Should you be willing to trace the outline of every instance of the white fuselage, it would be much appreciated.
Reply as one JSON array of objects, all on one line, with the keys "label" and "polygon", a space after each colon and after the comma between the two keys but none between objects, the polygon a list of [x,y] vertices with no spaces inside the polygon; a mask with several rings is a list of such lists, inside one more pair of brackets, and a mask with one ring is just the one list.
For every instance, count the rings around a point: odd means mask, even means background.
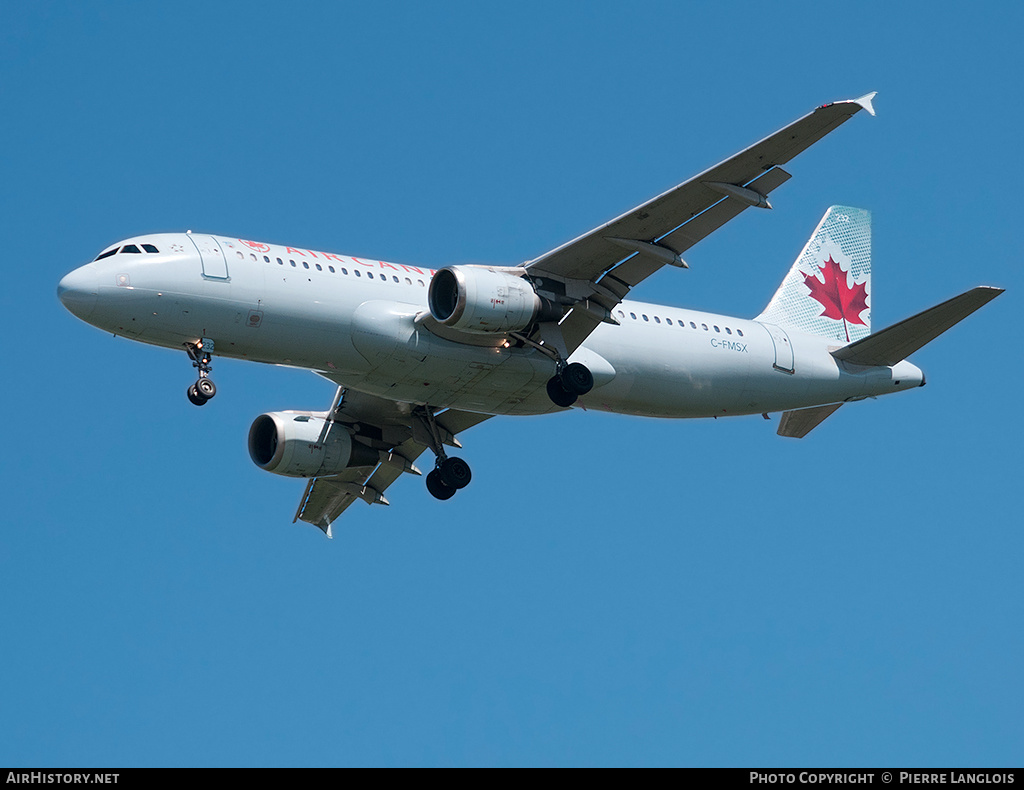
[{"label": "white fuselage", "polygon": [[[422,325],[432,269],[199,234],[160,234],[127,240],[156,247],[159,253],[119,253],[76,269],[60,282],[61,299],[77,316],[102,329],[151,344],[175,348],[203,339],[214,341],[213,355],[312,369],[348,387],[394,400],[494,414],[539,414],[557,410],[544,391],[555,366],[549,357],[530,347],[505,346],[501,338],[481,338],[479,346],[442,338]],[[754,321],[666,306],[624,301],[613,312],[620,325],[601,324],[569,359],[585,363],[594,374],[595,388],[577,402],[583,407],[619,413],[663,417],[702,417],[773,412],[862,398],[920,386],[922,371],[906,361],[892,367],[855,367],[836,361],[829,341]]]}]

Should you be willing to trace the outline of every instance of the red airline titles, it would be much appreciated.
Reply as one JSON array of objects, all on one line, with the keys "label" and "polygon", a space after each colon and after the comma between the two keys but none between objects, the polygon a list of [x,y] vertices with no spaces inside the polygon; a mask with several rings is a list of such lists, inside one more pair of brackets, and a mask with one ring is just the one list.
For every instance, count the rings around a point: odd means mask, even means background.
[{"label": "red airline titles", "polygon": [[285,254],[296,254],[304,257],[308,255],[314,258],[321,258],[342,263],[354,262],[360,265],[372,268],[383,268],[422,275],[428,274],[432,277],[436,271],[432,269],[423,270],[419,268],[399,264],[395,265],[383,261],[367,262],[351,256],[347,258],[330,253],[318,252],[289,247],[285,247]]}]

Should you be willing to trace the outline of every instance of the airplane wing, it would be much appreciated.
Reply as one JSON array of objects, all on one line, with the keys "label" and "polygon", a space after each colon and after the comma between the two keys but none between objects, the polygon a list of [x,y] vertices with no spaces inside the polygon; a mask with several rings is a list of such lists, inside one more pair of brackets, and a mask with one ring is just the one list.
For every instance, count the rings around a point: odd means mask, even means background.
[{"label": "airplane wing", "polygon": [[[336,475],[310,478],[293,522],[301,520],[313,524],[332,537],[331,524],[354,502],[360,499],[370,504],[389,504],[383,492],[404,473],[421,475],[414,462],[431,444],[413,406],[345,389],[342,385],[335,396],[326,430],[349,430],[354,439],[377,451],[379,460],[375,465],[351,467]],[[457,434],[489,418],[488,415],[449,409],[436,415],[435,420],[443,443],[458,446]]]},{"label": "airplane wing", "polygon": [[721,163],[595,229],[525,264],[526,269],[541,295],[573,307],[560,324],[563,354],[573,352],[601,321],[616,323],[610,313],[632,288],[665,265],[685,266],[681,254],[748,207],[771,208],[766,196],[791,177],[781,166],[863,109],[875,115],[871,102],[875,92],[856,99],[826,104]]}]

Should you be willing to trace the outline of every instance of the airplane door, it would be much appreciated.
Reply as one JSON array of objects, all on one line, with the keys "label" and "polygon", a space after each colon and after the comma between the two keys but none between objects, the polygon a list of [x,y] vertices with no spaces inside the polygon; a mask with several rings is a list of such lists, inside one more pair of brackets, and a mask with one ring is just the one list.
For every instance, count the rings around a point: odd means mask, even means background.
[{"label": "airplane door", "polygon": [[199,254],[202,262],[203,276],[209,278],[225,280],[229,279],[225,256],[219,244],[213,236],[190,234],[189,237]]},{"label": "airplane door", "polygon": [[786,332],[780,327],[770,324],[761,324],[769,333],[773,341],[775,352],[775,359],[774,366],[776,369],[786,373],[794,373],[794,354],[791,342]]}]

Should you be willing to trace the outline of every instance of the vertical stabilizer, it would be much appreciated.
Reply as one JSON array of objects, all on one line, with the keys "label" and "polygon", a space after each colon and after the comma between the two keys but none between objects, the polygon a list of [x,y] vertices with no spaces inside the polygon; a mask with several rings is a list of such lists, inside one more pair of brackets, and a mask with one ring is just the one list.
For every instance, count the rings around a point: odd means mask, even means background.
[{"label": "vertical stabilizer", "polygon": [[871,215],[869,210],[833,205],[827,211],[766,309],[755,320],[761,321],[832,339],[844,344],[861,339],[870,334],[871,318]]}]

